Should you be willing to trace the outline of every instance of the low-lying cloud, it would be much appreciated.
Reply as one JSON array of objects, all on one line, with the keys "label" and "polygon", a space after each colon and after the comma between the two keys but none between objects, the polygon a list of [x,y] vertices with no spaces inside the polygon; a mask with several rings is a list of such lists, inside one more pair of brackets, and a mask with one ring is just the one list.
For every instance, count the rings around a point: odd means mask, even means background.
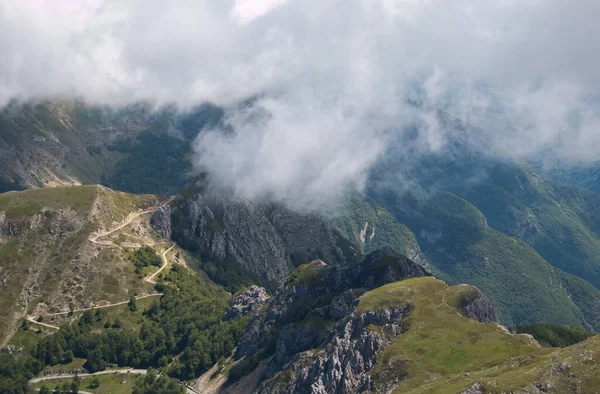
[{"label": "low-lying cloud", "polygon": [[[228,121],[235,131],[203,130],[195,144],[197,167],[210,171],[218,181],[249,197],[269,197],[308,207],[334,199],[348,187],[360,188],[370,167],[391,145],[402,150],[401,136],[416,125],[418,132],[405,147],[414,153],[443,150],[457,133],[441,123],[437,114],[441,110],[471,126],[460,139],[495,156],[531,159],[543,153],[565,160],[595,160],[600,152],[600,116],[598,104],[600,47],[599,2],[584,0],[478,0],[211,0],[183,1],[133,0],[125,2],[109,0],[90,0],[53,2],[41,0],[0,0],[0,105],[16,100],[81,97],[93,104],[123,105],[146,100],[157,106],[176,103],[184,110],[207,100],[228,107]],[[237,105],[251,97],[253,105]]]}]

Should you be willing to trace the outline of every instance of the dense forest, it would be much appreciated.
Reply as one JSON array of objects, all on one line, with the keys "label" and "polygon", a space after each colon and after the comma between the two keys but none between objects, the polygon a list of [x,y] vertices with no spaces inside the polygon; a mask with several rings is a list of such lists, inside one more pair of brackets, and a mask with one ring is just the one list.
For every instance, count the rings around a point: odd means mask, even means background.
[{"label": "dense forest", "polygon": [[114,171],[109,176],[105,176],[101,183],[114,189],[134,193],[140,193],[165,194],[180,190],[186,185],[191,167],[188,156],[191,152],[189,142],[164,134],[157,135],[150,132],[144,132],[139,136],[137,141],[130,139],[119,140],[106,148],[110,150],[128,154],[125,158],[118,162]]},{"label": "dense forest", "polygon": [[541,323],[517,326],[517,333],[526,333],[532,335],[542,346],[549,347],[566,347],[580,342],[594,335],[596,335],[578,327],[562,326]]}]

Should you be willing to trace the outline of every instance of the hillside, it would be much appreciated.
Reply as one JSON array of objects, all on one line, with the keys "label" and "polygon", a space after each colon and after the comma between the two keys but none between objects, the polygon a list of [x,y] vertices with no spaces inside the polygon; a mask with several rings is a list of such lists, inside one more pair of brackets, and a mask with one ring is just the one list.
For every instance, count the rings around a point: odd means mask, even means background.
[{"label": "hillside", "polygon": [[419,244],[414,234],[404,225],[396,219],[394,215],[373,200],[364,195],[356,193],[350,193],[344,201],[332,212],[325,216],[328,222],[339,231],[341,235],[357,246],[364,255],[385,247],[390,247],[401,252],[413,260],[423,265],[427,265],[425,257],[421,252]]},{"label": "hillside", "polygon": [[516,238],[510,237],[492,228],[483,213],[467,201],[453,194],[440,192],[425,199],[417,199],[408,195],[399,195],[388,191],[377,196],[378,200],[416,234],[423,251],[430,261],[435,272],[450,283],[469,283],[477,286],[493,300],[502,321],[506,324],[520,324],[545,322],[597,328],[600,322],[597,305],[600,305],[600,292],[585,281],[551,266],[528,244]]},{"label": "hillside", "polygon": [[590,163],[575,163],[563,162],[553,163],[550,165],[538,162],[534,163],[535,167],[549,177],[560,183],[586,189],[600,194],[600,166],[597,160]]},{"label": "hillside", "polygon": [[[0,194],[0,276],[2,285],[0,289],[0,306],[3,311],[0,322],[0,335],[5,343],[14,332],[18,319],[29,315],[68,311],[70,306],[75,309],[85,308],[100,301],[105,302],[121,301],[133,294],[142,294],[152,290],[151,284],[140,281],[125,251],[116,247],[103,236],[105,230],[127,220],[140,219],[130,213],[140,212],[158,204],[156,197],[149,195],[132,195],[113,191],[101,186],[74,186],[11,192]],[[143,225],[137,225],[128,236],[121,234],[118,242],[128,242],[135,247],[135,238],[151,237]]]},{"label": "hillside", "polygon": [[[1,353],[0,387],[27,387],[27,380],[36,375],[83,367],[90,373],[112,367],[125,374],[129,367],[137,368],[135,373],[153,373],[147,367],[160,368],[162,379],[128,378],[124,393],[139,385],[160,385],[179,392],[183,386],[168,376],[184,380],[201,393],[274,393],[303,392],[317,394],[339,392],[426,392],[430,393],[539,392],[573,393],[588,392],[598,384],[600,346],[596,336],[566,348],[543,348],[528,335],[511,334],[499,324],[498,316],[490,300],[475,287],[465,285],[451,286],[433,277],[427,269],[390,249],[382,249],[373,252],[360,262],[344,266],[329,265],[319,260],[298,267],[286,280],[278,292],[271,297],[255,286],[231,296],[209,282],[202,274],[185,266],[176,255],[170,255],[170,268],[157,276],[155,288],[163,292],[155,299],[141,299],[94,310],[74,310],[73,314],[57,316],[41,311],[44,321],[59,325],[61,329],[29,340],[34,325],[21,327],[12,342],[14,346],[24,346],[32,352]],[[91,236],[100,245],[130,245],[138,227],[126,221],[106,231]],[[114,384],[110,379],[99,379],[99,391],[92,387],[89,377],[82,382],[91,392],[103,392]],[[48,381],[70,384],[70,379]],[[97,195],[103,190],[95,186]],[[120,240],[125,233],[129,240]]]},{"label": "hillside", "polygon": [[273,290],[277,289],[286,277],[295,267],[317,258],[323,258],[340,265],[349,264],[361,258],[361,251],[342,236],[319,215],[298,213],[278,204],[262,204],[242,199],[230,193],[208,189],[173,202],[152,216],[153,228],[166,239],[171,239],[179,245],[195,255],[202,261],[202,268],[214,280],[233,292],[254,283],[261,283]]},{"label": "hillside", "polygon": [[415,309],[411,318],[411,328],[387,349],[383,351],[373,372],[379,379],[399,370],[390,369],[390,365],[397,365],[405,371],[406,379],[396,386],[394,393],[452,393],[465,392],[474,393],[497,392],[544,392],[559,393],[592,392],[598,384],[598,364],[593,360],[600,355],[600,339],[596,337],[568,348],[552,351],[539,348],[539,345],[526,336],[510,335],[493,325],[479,323],[465,318],[457,312],[475,290],[467,286],[449,287],[440,282],[427,278],[422,278],[389,285],[366,294],[360,300],[357,310],[367,310],[407,302],[412,303]]}]

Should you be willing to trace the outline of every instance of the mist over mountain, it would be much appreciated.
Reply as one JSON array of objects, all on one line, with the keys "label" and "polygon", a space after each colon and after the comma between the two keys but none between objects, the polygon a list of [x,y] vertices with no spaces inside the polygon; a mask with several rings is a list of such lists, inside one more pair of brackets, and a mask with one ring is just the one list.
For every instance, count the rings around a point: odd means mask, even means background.
[{"label": "mist over mountain", "polygon": [[[9,102],[78,97],[91,104],[117,107],[144,101],[156,108],[175,104],[183,113],[206,101],[226,108],[224,124],[231,126],[225,134],[220,128],[203,130],[195,144],[196,168],[210,172],[219,182],[250,198],[269,198],[284,201],[300,209],[328,204],[348,188],[363,188],[369,170],[384,154],[407,157],[407,161],[424,153],[450,151],[455,141],[496,158],[539,159],[547,166],[553,165],[546,157],[578,162],[596,159],[600,149],[597,66],[600,49],[596,37],[600,32],[594,17],[600,12],[600,4],[583,0],[566,3],[561,1],[447,2],[439,0],[223,1],[182,2],[134,1],[124,3],[99,0],[53,4],[39,0],[23,2],[3,1],[0,5],[0,75],[0,106]],[[440,119],[440,111],[467,126],[459,130]]]}]

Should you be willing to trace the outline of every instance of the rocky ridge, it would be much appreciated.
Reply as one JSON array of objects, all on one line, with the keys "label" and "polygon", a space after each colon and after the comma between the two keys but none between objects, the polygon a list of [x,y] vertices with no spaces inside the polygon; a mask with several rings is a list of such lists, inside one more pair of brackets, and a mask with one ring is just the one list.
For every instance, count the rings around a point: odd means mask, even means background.
[{"label": "rocky ridge", "polygon": [[264,382],[255,390],[262,393],[335,393],[362,392],[369,389],[371,384],[368,372],[375,364],[377,353],[393,342],[408,326],[407,317],[412,307],[407,304],[393,308],[361,313],[355,312],[358,298],[367,290],[408,277],[418,277],[431,275],[428,269],[389,249],[382,249],[368,255],[361,263],[350,266],[332,266],[318,260],[297,269],[286,281],[281,289],[252,319],[236,353],[236,359],[257,360],[270,357],[263,372]]}]

